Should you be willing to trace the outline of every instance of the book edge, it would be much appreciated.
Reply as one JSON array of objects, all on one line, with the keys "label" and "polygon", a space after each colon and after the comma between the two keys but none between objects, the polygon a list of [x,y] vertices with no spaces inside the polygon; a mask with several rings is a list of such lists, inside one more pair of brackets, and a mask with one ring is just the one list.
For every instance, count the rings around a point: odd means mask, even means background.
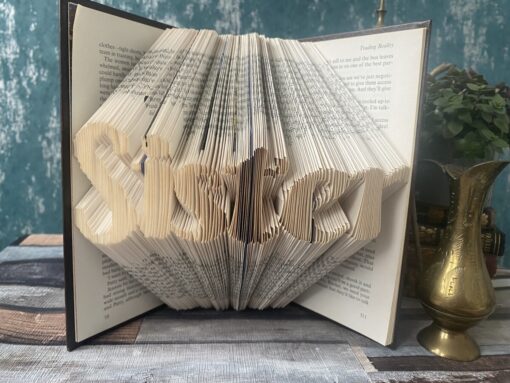
[{"label": "book edge", "polygon": [[118,17],[156,27],[161,29],[172,28],[172,26],[87,0],[60,0],[60,68],[61,90],[61,145],[62,201],[63,236],[64,270],[66,341],[67,350],[71,351],[105,332],[137,319],[147,313],[158,309],[158,307],[152,309],[109,328],[81,341],[76,341],[76,333],[73,266],[72,220],[71,185],[71,96],[70,90],[72,74],[70,64],[71,47],[72,41],[69,36],[72,31],[70,24],[70,7],[79,5]]},{"label": "book edge", "polygon": [[70,143],[70,125],[71,117],[69,84],[70,86],[70,60],[69,15],[69,7],[71,2],[67,0],[60,0],[60,68],[61,90],[61,142],[62,202],[63,236],[64,270],[66,342],[68,351],[75,349],[78,345],[75,340],[75,316],[73,268],[72,225],[71,196],[71,174]]},{"label": "book edge", "polygon": [[[423,54],[423,66],[421,76],[421,81],[422,85],[420,91],[418,112],[417,119],[418,123],[416,128],[415,145],[415,149],[413,161],[416,165],[418,159],[419,149],[420,135],[423,125],[423,108],[426,92],[426,81],[428,74],[428,59],[432,24],[432,20],[428,20],[417,24],[423,25],[420,27],[425,28],[425,40]],[[394,349],[398,344],[395,334],[400,321],[400,313],[402,309],[403,296],[406,259],[406,250],[411,246],[410,243],[409,237],[407,234],[404,243],[404,255],[403,253],[398,292],[396,303],[395,317],[393,327],[391,339],[387,339],[388,343],[387,346]],[[417,167],[414,165],[411,177],[411,186],[409,202],[411,208],[411,204],[415,204],[414,193],[414,187],[416,179]],[[408,216],[408,221],[406,227],[406,232],[411,222],[411,214],[409,211]]]},{"label": "book edge", "polygon": [[[377,34],[405,30],[425,28],[428,31],[430,31],[431,25],[432,20],[425,20],[421,21],[407,23],[382,27],[371,28],[358,31],[346,32],[325,35],[315,36],[299,39],[299,41],[306,42],[316,42],[344,38]],[[426,37],[428,40],[428,33]],[[427,48],[427,54],[428,52],[428,46]]]}]

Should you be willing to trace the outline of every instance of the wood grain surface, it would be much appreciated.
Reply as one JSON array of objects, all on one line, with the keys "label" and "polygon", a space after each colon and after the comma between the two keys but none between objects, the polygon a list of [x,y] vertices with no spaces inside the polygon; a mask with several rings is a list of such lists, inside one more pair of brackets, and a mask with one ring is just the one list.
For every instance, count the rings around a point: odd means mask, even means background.
[{"label": "wood grain surface", "polygon": [[0,382],[244,382],[385,382],[389,383],[486,382],[510,382],[510,289],[497,291],[498,304],[495,314],[470,331],[482,347],[482,358],[472,363],[459,363],[436,357],[418,345],[415,334],[430,321],[416,300],[406,299],[399,317],[396,348],[383,347],[361,335],[296,305],[280,310],[258,311],[254,310],[217,312],[212,310],[197,310],[178,312],[164,307],[94,339],[86,345],[70,353],[65,349],[65,325],[63,265],[60,235],[38,235],[27,237],[0,252]]}]

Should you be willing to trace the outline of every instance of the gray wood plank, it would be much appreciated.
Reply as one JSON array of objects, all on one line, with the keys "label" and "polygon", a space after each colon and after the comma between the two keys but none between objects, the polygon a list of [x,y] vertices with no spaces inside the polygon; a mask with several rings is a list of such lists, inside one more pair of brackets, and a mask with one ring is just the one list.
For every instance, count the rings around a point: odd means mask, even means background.
[{"label": "gray wood plank", "polygon": [[[241,312],[201,310],[182,312],[165,309],[148,315],[144,319],[119,330],[122,334],[111,334],[95,340],[93,344],[68,353],[63,346],[63,289],[59,287],[29,287],[48,275],[61,284],[52,267],[62,263],[62,250],[61,246],[47,247],[23,247],[11,246],[0,252],[0,306],[20,308],[26,311],[11,315],[4,309],[3,338],[5,342],[29,343],[34,345],[0,343],[0,382],[61,382],[90,381],[123,382],[253,382],[383,382],[402,383],[510,381],[510,371],[377,371],[376,367],[387,369],[405,360],[423,361],[413,369],[429,369],[436,363],[430,353],[419,346],[416,340],[416,332],[430,322],[416,300],[406,300],[398,329],[398,348],[393,350],[379,345],[365,337],[296,305],[280,310],[257,311],[251,310]],[[470,331],[481,345],[482,355],[506,358],[510,353],[509,303],[510,290],[505,290],[500,296],[495,314]],[[28,280],[28,285],[1,285],[1,280],[6,279],[12,283]],[[412,369],[403,362],[400,369]],[[21,325],[26,333],[18,331]],[[128,345],[136,340],[137,344]]]},{"label": "gray wood plank", "polygon": [[137,339],[137,343],[152,343],[156,342],[173,343],[244,342],[301,342],[346,343],[354,345],[373,345],[372,341],[341,326],[332,322],[324,320],[311,320],[307,319],[297,320],[243,319],[170,319],[146,317],[143,322]]},{"label": "gray wood plank", "polygon": [[32,234],[22,240],[19,244],[21,246],[63,246],[63,234]]},{"label": "gray wood plank", "polygon": [[510,381],[510,374],[504,371],[472,372],[426,371],[400,371],[396,372],[392,371],[384,371],[382,372],[373,372],[368,374],[371,382],[384,383],[506,383]]},{"label": "gray wood plank", "polygon": [[160,317],[176,319],[257,319],[271,319],[275,320],[286,319],[290,320],[313,319],[318,319],[325,320],[325,317],[304,308],[296,304],[291,304],[282,309],[271,309],[259,310],[249,309],[238,311],[232,309],[220,311],[212,309],[198,309],[177,311],[167,307],[151,314],[150,317]]},{"label": "gray wood plank", "polygon": [[[364,354],[368,357],[390,357],[413,356],[433,356],[435,355],[419,345],[413,346],[400,346],[395,349],[393,349],[379,345],[370,346],[362,347]],[[480,346],[482,356],[497,355],[510,355],[510,345],[506,344],[504,345],[486,345]]]},{"label": "gray wood plank", "polygon": [[340,344],[284,343],[258,343],[252,344],[139,345],[135,346],[86,346],[69,353],[63,347],[55,346],[40,347],[30,346],[0,345],[0,382],[12,383],[53,382],[184,382],[233,382],[237,383],[254,382],[302,383],[337,382],[356,383],[369,382],[368,377],[354,355],[349,345]]},{"label": "gray wood plank", "polygon": [[470,371],[468,372],[477,371],[481,372],[488,371],[499,371],[510,370],[510,355],[504,355],[482,356],[474,361],[466,362],[462,362],[434,356],[411,356],[410,355],[395,357],[371,357],[369,358],[376,370],[381,371]]},{"label": "gray wood plank", "polygon": [[[65,345],[65,316],[64,312],[50,312],[24,311],[0,308],[0,348],[2,343],[36,345],[36,346],[53,345]],[[134,344],[136,338],[138,334],[142,320],[138,319],[111,330],[101,335],[90,340],[90,344]]]},{"label": "gray wood plank", "polygon": [[53,287],[64,287],[64,269],[63,260],[58,258],[35,259],[27,260],[5,261],[0,264],[0,284],[10,284]]},{"label": "gray wood plank", "polygon": [[318,342],[347,343],[357,346],[362,345],[369,346],[377,344],[365,337],[319,315],[296,305],[291,305],[283,309],[273,310],[247,310],[238,312],[231,310],[220,312],[212,310],[175,311],[168,309],[159,310],[145,317],[137,339],[138,343],[152,343],[156,342],[171,343],[232,342]]},{"label": "gray wood plank", "polygon": [[24,286],[22,285],[0,285],[0,307],[16,308],[37,310],[38,311],[55,310],[64,311],[64,289],[59,287]]},{"label": "gray wood plank", "polygon": [[0,308],[0,343],[15,343],[34,344],[39,346],[51,344],[64,344],[65,334],[65,317],[63,312],[50,312],[44,313],[13,310]]},{"label": "gray wood plank", "polygon": [[29,260],[59,258],[63,259],[63,250],[62,246],[49,247],[45,246],[44,247],[20,246],[10,246],[0,251],[0,262],[10,261]]},{"label": "gray wood plank", "polygon": [[[504,319],[494,319],[490,320],[486,320],[481,322],[467,331],[470,333],[480,346],[502,345],[506,345],[510,344],[510,330],[509,321]],[[401,319],[398,324],[397,330],[398,334],[398,339],[397,344],[400,346],[418,345],[416,338],[417,333],[423,328],[429,325],[433,321],[429,320],[413,320]]]}]

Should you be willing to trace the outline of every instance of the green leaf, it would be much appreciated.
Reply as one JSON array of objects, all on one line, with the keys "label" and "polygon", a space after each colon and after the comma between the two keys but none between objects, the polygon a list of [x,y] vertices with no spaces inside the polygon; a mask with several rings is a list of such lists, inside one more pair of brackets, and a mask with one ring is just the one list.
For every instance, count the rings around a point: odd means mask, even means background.
[{"label": "green leaf", "polygon": [[448,122],[447,127],[448,131],[451,133],[452,137],[453,137],[459,134],[463,129],[463,124],[460,122],[455,120],[453,121]]},{"label": "green leaf", "polygon": [[477,105],[478,109],[482,111],[483,112],[492,114],[493,110],[494,109],[490,106],[486,104],[478,103]]},{"label": "green leaf", "polygon": [[483,120],[477,119],[472,121],[471,126],[475,128],[475,130],[479,130],[483,129],[487,127],[487,125]]},{"label": "green leaf", "polygon": [[440,97],[433,101],[434,106],[435,105],[441,107],[445,106],[449,104],[449,99],[446,97]]},{"label": "green leaf", "polygon": [[494,109],[495,114],[503,115],[507,115],[507,111],[506,108],[501,108],[499,109]]},{"label": "green leaf", "polygon": [[460,105],[452,104],[442,110],[446,113],[451,113],[455,112],[459,109],[462,109],[463,107],[463,105],[459,104]]},{"label": "green leaf", "polygon": [[455,95],[455,93],[450,87],[446,87],[439,90],[439,92],[443,98],[444,97],[449,98]]},{"label": "green leaf", "polygon": [[450,103],[453,105],[459,106],[462,105],[463,97],[462,95],[454,94],[450,99]]},{"label": "green leaf", "polygon": [[481,89],[481,87],[480,86],[473,83],[467,83],[466,85],[470,90],[477,91]]},{"label": "green leaf", "polygon": [[493,122],[499,130],[503,133],[509,133],[509,124],[508,117],[505,113],[505,115],[499,115],[495,118],[494,118]]},{"label": "green leaf", "polygon": [[491,130],[487,128],[482,128],[484,129],[480,129],[480,134],[488,140],[490,141],[496,139],[497,139],[497,137]]},{"label": "green leaf", "polygon": [[469,111],[470,110],[468,110],[460,112],[458,116],[456,117],[461,121],[469,124],[472,123],[472,119],[471,114]]},{"label": "green leaf", "polygon": [[482,112],[481,115],[484,120],[488,123],[491,123],[492,121],[492,114],[484,112]]},{"label": "green leaf", "polygon": [[485,151],[484,149],[486,145],[481,144],[481,140],[479,137],[477,141],[469,141],[465,151],[463,152],[464,157],[471,158],[481,158],[483,155]]},{"label": "green leaf", "polygon": [[501,149],[507,148],[509,145],[509,143],[504,140],[500,138],[497,138],[492,141],[493,145]]},{"label": "green leaf", "polygon": [[464,139],[468,142],[478,142],[479,140],[478,134],[473,131],[469,131],[464,137]]},{"label": "green leaf", "polygon": [[505,107],[505,101],[501,95],[497,94],[492,97],[491,102],[492,106],[496,109],[501,109]]}]

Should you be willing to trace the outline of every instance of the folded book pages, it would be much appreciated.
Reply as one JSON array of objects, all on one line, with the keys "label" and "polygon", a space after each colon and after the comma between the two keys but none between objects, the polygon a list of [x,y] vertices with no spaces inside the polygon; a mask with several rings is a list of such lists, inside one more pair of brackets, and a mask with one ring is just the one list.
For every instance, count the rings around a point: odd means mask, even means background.
[{"label": "folded book pages", "polygon": [[386,199],[410,180],[410,162],[406,161],[353,95],[315,43],[269,38],[257,34],[239,35],[220,35],[213,31],[174,28],[165,30],[102,105],[78,131],[73,140],[74,155],[92,186],[74,207],[74,221],[81,234],[142,284],[163,302],[174,309],[208,308],[227,309],[282,307],[292,301],[379,234],[381,227],[381,211]]}]

